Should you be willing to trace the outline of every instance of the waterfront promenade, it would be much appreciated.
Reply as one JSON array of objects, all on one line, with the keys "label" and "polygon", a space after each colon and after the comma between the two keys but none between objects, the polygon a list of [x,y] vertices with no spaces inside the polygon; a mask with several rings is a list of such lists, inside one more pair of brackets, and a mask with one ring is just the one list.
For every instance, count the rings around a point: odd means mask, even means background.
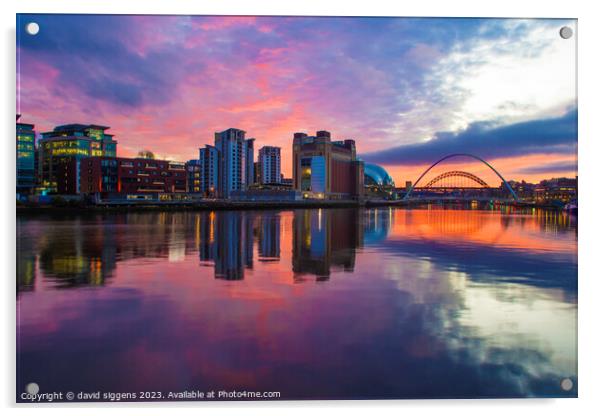
[{"label": "waterfront promenade", "polygon": [[58,205],[46,204],[22,204],[17,206],[17,214],[29,214],[74,211],[86,211],[101,212],[138,210],[143,211],[201,210],[250,210],[273,209],[301,209],[324,208],[361,208],[382,207],[386,206],[411,208],[429,205],[468,205],[472,202],[481,205],[524,207],[535,207],[547,209],[561,209],[557,206],[536,204],[531,202],[511,201],[499,201],[479,200],[469,201],[450,199],[436,201],[432,200],[326,200],[276,201],[244,201],[211,199],[203,201],[116,201],[94,204],[86,204],[82,203]]}]

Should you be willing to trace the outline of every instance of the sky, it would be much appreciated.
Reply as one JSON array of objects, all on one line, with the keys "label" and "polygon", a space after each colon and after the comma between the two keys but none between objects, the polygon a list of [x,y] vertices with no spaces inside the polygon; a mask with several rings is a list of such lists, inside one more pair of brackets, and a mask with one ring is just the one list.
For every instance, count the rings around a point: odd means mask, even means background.
[{"label": "sky", "polygon": [[[559,29],[566,25],[576,30],[576,20],[395,18],[62,15],[19,15],[17,21],[17,110],[23,122],[35,124],[37,132],[50,131],[56,125],[74,123],[107,125],[118,142],[118,156],[129,157],[146,148],[159,158],[184,161],[198,157],[198,148],[213,143],[214,132],[237,127],[256,139],[256,150],[265,145],[282,147],[282,172],[290,178],[293,132],[331,131],[333,139],[355,139],[359,158],[385,167],[399,186],[418,177],[430,164],[449,153],[472,153],[489,161],[507,180],[530,180],[577,175],[576,35],[566,41],[559,36]],[[431,174],[457,169],[468,171],[497,186],[499,180],[486,166],[461,156],[441,164]],[[33,37],[23,30],[30,21],[39,23],[40,32]]]}]

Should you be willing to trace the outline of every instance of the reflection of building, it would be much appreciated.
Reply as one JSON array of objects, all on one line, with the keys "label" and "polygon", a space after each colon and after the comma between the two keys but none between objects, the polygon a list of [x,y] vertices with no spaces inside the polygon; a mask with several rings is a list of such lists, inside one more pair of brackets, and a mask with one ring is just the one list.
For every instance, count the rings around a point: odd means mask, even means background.
[{"label": "reflection of building", "polygon": [[70,287],[84,285],[102,285],[107,278],[111,277],[116,265],[118,246],[117,238],[112,227],[103,226],[99,223],[91,227],[82,227],[78,224],[67,229],[63,227],[47,230],[48,234],[44,240],[45,244],[41,247],[39,259],[40,268],[46,277],[52,279],[61,286]]},{"label": "reflection of building", "polygon": [[33,290],[35,284],[36,274],[34,247],[28,247],[26,254],[21,252],[20,251],[16,261],[17,293],[27,291]]},{"label": "reflection of building", "polygon": [[280,259],[280,214],[269,213],[260,215],[259,220],[259,261],[270,261]]},{"label": "reflection of building", "polygon": [[34,289],[36,278],[36,246],[34,242],[38,241],[23,229],[27,226],[28,220],[17,217],[16,228],[17,226],[16,243],[16,248],[17,252],[16,261],[16,273],[17,293],[26,291],[30,291]]},{"label": "reflection of building", "polygon": [[321,281],[329,278],[332,267],[339,267],[346,271],[353,271],[355,263],[355,249],[363,244],[363,215],[361,211],[350,209],[319,209],[315,210],[299,210],[294,212],[293,229],[293,270],[295,274],[315,274]]},{"label": "reflection of building", "polygon": [[216,213],[212,211],[213,212],[199,212],[196,226],[198,230],[199,257],[201,262],[213,261],[217,258],[216,225]]},{"label": "reflection of building", "polygon": [[259,183],[264,184],[279,184],[281,181],[281,150],[279,147],[267,146],[263,146],[259,151],[257,166],[259,171]]},{"label": "reflection of building", "polygon": [[392,207],[386,208],[375,208],[365,211],[364,241],[366,245],[379,242],[386,239],[394,221],[394,211]]},{"label": "reflection of building", "polygon": [[[62,287],[69,287],[85,285],[102,285],[113,275],[117,262],[140,258],[160,258],[178,262],[198,247],[195,240],[197,229],[197,214],[185,212],[174,213],[162,212],[130,212],[126,214],[115,214],[108,222],[105,215],[90,216],[83,220],[69,221],[59,227],[48,226],[37,228],[33,231],[41,234],[35,235],[36,245],[39,249],[39,267],[43,276]],[[23,251],[27,252],[30,248],[23,245]],[[82,226],[81,221],[85,221],[86,226]]]},{"label": "reflection of building", "polygon": [[245,139],[245,131],[237,129],[231,128],[224,131],[215,133],[215,147],[219,153],[218,174],[219,181],[218,188],[218,195],[223,198],[229,198],[232,191],[246,190],[248,186],[252,184],[254,180],[254,139]]},{"label": "reflection of building", "polygon": [[129,194],[152,193],[181,193],[186,192],[187,172],[183,163],[152,159],[103,157],[82,158],[80,165],[80,176],[79,180],[82,193],[118,193]]},{"label": "reflection of building", "polygon": [[364,171],[363,162],[356,159],[355,140],[331,141],[329,131],[318,131],[316,136],[309,136],[304,133],[295,133],[293,143],[293,179],[294,189],[302,191],[309,196],[319,198],[330,198],[335,199],[356,198],[363,195],[364,182]]},{"label": "reflection of building", "polygon": [[254,223],[252,214],[247,212],[225,211],[216,213],[211,213],[206,217],[201,217],[200,228],[199,256],[201,261],[213,261],[215,269],[215,278],[229,280],[242,280],[244,276],[244,268],[253,268],[253,231]]},{"label": "reflection of building", "polygon": [[384,198],[391,198],[395,189],[395,184],[393,180],[386,170],[380,166],[373,164],[364,164],[364,183],[366,194],[369,195]]},{"label": "reflection of building", "polygon": [[27,220],[18,220],[17,247],[20,253],[17,260],[17,282],[19,291],[33,290],[36,277],[35,260],[38,252],[39,274],[60,288],[93,285],[102,285],[113,275],[117,262],[138,258],[160,258],[172,261],[182,261],[186,255],[204,247],[199,242],[200,227],[211,224],[208,220],[216,215],[212,213],[201,213],[208,218],[200,218],[197,213],[183,212],[174,213],[164,212],[130,212],[112,215],[109,222],[104,214],[88,216],[84,219],[61,222],[59,226],[53,223],[41,226],[34,224]]},{"label": "reflection of building", "polygon": [[542,203],[558,201],[566,203],[577,197],[577,178],[555,178],[541,181],[535,188],[535,202]]},{"label": "reflection of building", "polygon": [[[18,195],[25,195],[30,194],[35,184],[35,133],[33,124],[19,123],[18,121],[16,124],[16,191]],[[21,116],[17,115],[17,121]]]},{"label": "reflection of building", "polygon": [[102,156],[115,157],[117,144],[112,135],[105,133],[109,127],[93,125],[70,124],[56,127],[50,132],[42,133],[38,148],[38,174],[42,187],[58,193],[79,193],[80,189],[78,180],[81,160],[87,157]]}]

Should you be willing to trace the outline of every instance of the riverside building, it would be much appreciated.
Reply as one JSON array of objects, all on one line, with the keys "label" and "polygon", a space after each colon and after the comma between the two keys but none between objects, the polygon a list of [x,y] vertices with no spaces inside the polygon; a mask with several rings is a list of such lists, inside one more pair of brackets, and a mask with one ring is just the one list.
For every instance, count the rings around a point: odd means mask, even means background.
[{"label": "riverside building", "polygon": [[268,146],[264,146],[259,151],[257,164],[259,172],[259,183],[264,185],[271,184],[280,184],[282,176],[281,173],[281,151],[280,147]]},{"label": "riverside building", "polygon": [[188,179],[188,192],[200,194],[204,197],[215,197],[218,183],[218,170],[219,154],[216,148],[210,145],[204,147],[199,149],[199,159],[194,159],[187,162],[186,167]]},{"label": "riverside building", "polygon": [[35,184],[35,133],[33,124],[19,123],[20,115],[17,115],[16,132],[16,191],[18,196],[31,194]]},{"label": "riverside building", "polygon": [[364,190],[364,164],[356,158],[355,140],[332,141],[329,131],[318,131],[315,136],[309,136],[305,133],[295,133],[293,140],[293,188],[302,192],[305,198],[332,199],[357,199],[362,197]]},{"label": "riverside building", "polygon": [[82,194],[100,194],[104,197],[110,194],[122,194],[131,199],[138,199],[144,195],[156,197],[160,194],[174,194],[187,192],[187,175],[185,163],[161,160],[138,158],[90,157],[81,159],[79,180]]},{"label": "riverside building", "polygon": [[230,198],[232,191],[245,191],[254,181],[254,138],[245,139],[245,131],[233,128],[224,131],[215,133],[215,147],[218,152],[218,180],[217,195],[221,198]]},{"label": "riverside building", "polygon": [[80,164],[82,159],[95,156],[116,157],[117,142],[113,139],[113,135],[105,133],[109,127],[97,125],[70,124],[55,127],[53,131],[43,133],[38,145],[38,176],[41,186],[51,192],[63,194],[80,193],[79,174]]}]

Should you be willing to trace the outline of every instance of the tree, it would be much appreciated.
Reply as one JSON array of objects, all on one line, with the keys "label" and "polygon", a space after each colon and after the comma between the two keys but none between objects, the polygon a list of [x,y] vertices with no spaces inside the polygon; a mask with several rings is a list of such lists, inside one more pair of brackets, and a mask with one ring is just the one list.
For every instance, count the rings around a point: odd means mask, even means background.
[{"label": "tree", "polygon": [[155,155],[150,151],[145,149],[138,152],[137,156],[138,158],[151,159],[155,159]]}]

